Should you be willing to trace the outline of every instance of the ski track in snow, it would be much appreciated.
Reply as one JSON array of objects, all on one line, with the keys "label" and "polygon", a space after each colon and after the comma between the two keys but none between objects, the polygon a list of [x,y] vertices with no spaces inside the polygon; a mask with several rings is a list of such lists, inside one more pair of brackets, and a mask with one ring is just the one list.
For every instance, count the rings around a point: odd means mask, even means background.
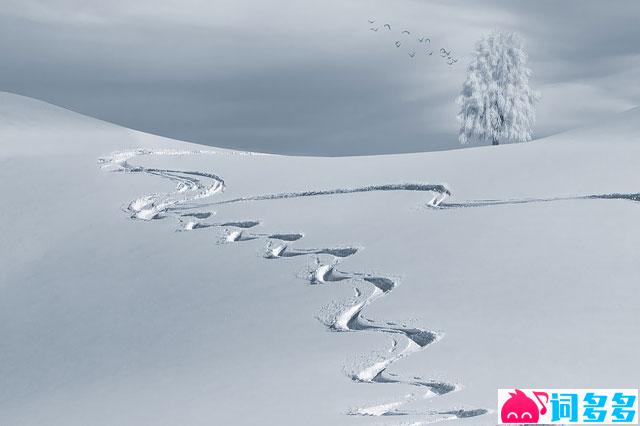
[{"label": "ski track in snow", "polygon": [[502,205],[532,204],[537,203],[544,203],[577,200],[625,200],[629,201],[640,202],[640,193],[610,193],[608,194],[599,194],[561,197],[541,198],[504,199],[473,200],[455,203],[448,203],[444,202],[427,204],[430,207],[440,209],[463,208],[486,207]]},{"label": "ski track in snow", "polygon": [[[143,173],[160,177],[176,183],[176,188],[173,192],[144,195],[130,202],[125,209],[132,219],[151,220],[173,216],[180,225],[179,231],[190,231],[214,227],[226,229],[221,243],[232,243],[254,240],[266,241],[265,259],[283,259],[301,256],[314,256],[316,260],[315,268],[307,274],[310,285],[324,284],[347,281],[354,285],[355,299],[338,303],[337,311],[320,319],[331,332],[373,332],[389,334],[392,338],[392,344],[386,355],[368,363],[349,375],[354,382],[384,384],[404,384],[424,390],[423,399],[448,394],[461,388],[457,384],[441,381],[423,379],[417,376],[402,378],[388,370],[396,362],[435,343],[443,337],[443,333],[409,326],[390,321],[377,321],[366,317],[363,312],[373,302],[388,296],[398,284],[398,280],[392,277],[361,272],[341,272],[336,269],[338,262],[356,254],[362,248],[350,246],[311,248],[298,248],[287,245],[303,238],[304,233],[255,233],[248,231],[261,223],[257,220],[226,222],[200,222],[213,216],[216,212],[204,211],[192,212],[188,210],[202,209],[210,205],[221,205],[240,202],[334,195],[378,191],[416,191],[434,193],[433,198],[426,204],[437,208],[451,192],[444,185],[422,184],[396,184],[374,185],[362,187],[274,194],[232,199],[215,203],[194,203],[222,192],[225,188],[225,181],[217,175],[205,172],[150,168],[132,165],[129,161],[137,156],[175,156],[216,154],[214,151],[189,151],[137,149],[113,153],[98,160],[101,167],[108,171],[128,173]],[[423,419],[413,424],[424,424],[483,415],[490,411],[483,409],[455,409],[444,411],[403,409],[404,406],[419,399],[414,393],[396,401],[377,405],[350,409],[347,414],[357,416],[416,416]]]},{"label": "ski track in snow", "polygon": [[307,275],[309,284],[316,285],[348,281],[354,286],[355,297],[347,301],[335,303],[318,318],[331,332],[370,332],[385,333],[392,336],[391,346],[384,355],[349,374],[354,383],[403,384],[426,390],[421,396],[411,393],[395,401],[350,409],[346,414],[357,416],[413,416],[421,419],[404,424],[416,426],[450,420],[479,416],[492,412],[482,408],[471,409],[433,410],[407,409],[406,405],[459,390],[459,385],[443,381],[424,379],[418,376],[403,378],[387,370],[396,362],[439,341],[445,335],[440,332],[413,327],[392,321],[377,321],[369,318],[363,313],[370,304],[389,295],[400,282],[394,277],[358,272],[344,272],[337,269],[338,262],[358,253],[361,247],[346,246],[340,247],[305,248],[292,247],[288,244],[303,239],[304,233],[255,233],[248,231],[261,224],[259,220],[250,220],[223,222],[201,222],[214,216],[216,212],[191,210],[234,203],[346,194],[379,191],[407,191],[430,192],[434,195],[425,205],[435,209],[469,208],[579,200],[619,200],[640,201],[640,193],[618,193],[542,198],[472,200],[454,203],[443,201],[452,194],[445,185],[412,183],[373,185],[363,187],[267,194],[249,197],[242,197],[210,203],[198,202],[224,191],[226,183],[219,175],[206,172],[151,168],[131,165],[128,161],[137,156],[178,156],[219,154],[214,151],[198,150],[194,151],[134,149],[134,150],[115,152],[97,161],[103,169],[114,172],[143,173],[161,177],[177,184],[173,192],[148,194],[131,201],[125,208],[132,219],[149,220],[174,217],[180,225],[178,231],[190,231],[207,228],[225,228],[221,244],[257,240],[266,240],[265,259],[283,259],[301,256],[315,256],[316,265]]},{"label": "ski track in snow", "polygon": [[428,204],[435,206],[439,205],[446,197],[452,194],[445,185],[439,184],[403,183],[399,184],[392,184],[374,185],[352,188],[340,188],[328,190],[316,190],[259,195],[250,197],[242,197],[211,203],[211,205],[221,205],[241,202],[260,201],[323,196],[332,195],[349,194],[367,192],[396,191],[432,192],[436,194]]},{"label": "ski track in snow", "polygon": [[98,162],[104,170],[116,172],[143,173],[162,177],[176,183],[176,190],[170,193],[162,194],[156,193],[142,196],[130,202],[126,208],[132,218],[144,220],[158,219],[164,217],[168,209],[190,201],[206,198],[224,190],[225,186],[224,180],[215,174],[195,171],[182,171],[166,169],[147,168],[140,166],[132,166],[128,161],[134,157],[151,155],[160,156],[178,156],[215,154],[215,151],[192,151],[136,149],[132,150],[115,152],[105,157],[100,158]]}]

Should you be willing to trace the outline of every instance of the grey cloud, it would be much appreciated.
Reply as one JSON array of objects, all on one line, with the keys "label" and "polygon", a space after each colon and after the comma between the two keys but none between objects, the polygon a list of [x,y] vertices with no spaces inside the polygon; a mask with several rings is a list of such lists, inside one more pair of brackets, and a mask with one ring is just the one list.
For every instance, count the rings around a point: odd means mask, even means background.
[{"label": "grey cloud", "polygon": [[[454,99],[464,78],[464,67],[478,37],[496,27],[516,30],[525,37],[535,75],[533,84],[543,92],[536,135],[542,136],[588,122],[640,102],[639,92],[623,87],[634,84],[640,64],[639,31],[632,21],[639,13],[640,3],[620,1],[614,5],[594,1],[540,2],[486,1],[426,2],[342,1],[310,2],[282,0],[267,3],[251,0],[232,2],[165,1],[149,2],[94,2],[62,0],[45,1],[9,1],[0,13],[0,88],[49,101],[94,116],[145,131],[213,145],[291,154],[340,155],[418,151],[457,148]],[[459,66],[448,67],[437,56],[408,58],[406,50],[394,48],[393,41],[401,35],[369,31],[368,17],[430,36],[436,49],[444,45],[460,58]],[[590,107],[576,106],[575,96],[584,96]]]}]

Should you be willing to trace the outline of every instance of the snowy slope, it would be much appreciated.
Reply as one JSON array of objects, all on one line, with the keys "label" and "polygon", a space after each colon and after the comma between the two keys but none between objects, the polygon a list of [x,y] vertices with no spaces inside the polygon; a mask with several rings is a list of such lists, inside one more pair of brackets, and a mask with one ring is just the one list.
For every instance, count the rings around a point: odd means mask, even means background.
[{"label": "snowy slope", "polygon": [[418,424],[442,420],[468,425],[494,425],[497,387],[637,387],[640,380],[637,360],[640,355],[638,227],[640,180],[640,112],[637,108],[599,125],[525,144],[420,154],[348,158],[314,158],[255,155],[193,145],[114,126],[27,98],[0,93],[0,178],[2,193],[0,259],[0,425],[90,425]]}]

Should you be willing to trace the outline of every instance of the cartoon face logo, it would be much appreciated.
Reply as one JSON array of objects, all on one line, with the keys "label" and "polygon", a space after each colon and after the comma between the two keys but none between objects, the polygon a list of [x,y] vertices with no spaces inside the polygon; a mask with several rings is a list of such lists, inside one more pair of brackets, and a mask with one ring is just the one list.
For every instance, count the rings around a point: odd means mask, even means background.
[{"label": "cartoon face logo", "polygon": [[548,394],[543,392],[533,392],[541,406],[540,410],[535,402],[519,389],[515,389],[515,393],[509,392],[510,397],[503,405],[501,411],[501,417],[502,423],[537,423],[539,419],[540,414],[544,415],[547,411],[545,404],[540,400],[540,396],[546,397],[546,402],[548,402]]}]

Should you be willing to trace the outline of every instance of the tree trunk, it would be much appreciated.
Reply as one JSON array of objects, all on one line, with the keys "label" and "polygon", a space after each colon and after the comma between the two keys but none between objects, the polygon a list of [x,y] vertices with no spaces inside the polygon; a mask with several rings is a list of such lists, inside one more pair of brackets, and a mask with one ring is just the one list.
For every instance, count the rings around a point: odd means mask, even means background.
[{"label": "tree trunk", "polygon": [[499,143],[498,139],[494,138],[493,137],[492,144],[493,145],[499,145]]}]

